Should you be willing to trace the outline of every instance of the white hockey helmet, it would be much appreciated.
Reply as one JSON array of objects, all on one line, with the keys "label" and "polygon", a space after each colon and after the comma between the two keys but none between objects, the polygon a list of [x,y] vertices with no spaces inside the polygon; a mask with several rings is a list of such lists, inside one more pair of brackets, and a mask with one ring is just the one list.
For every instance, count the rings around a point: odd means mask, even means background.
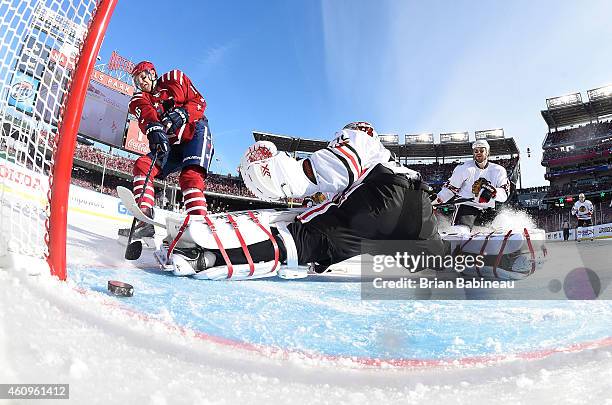
[{"label": "white hockey helmet", "polygon": [[358,130],[364,132],[370,136],[375,137],[373,138],[378,138],[378,134],[370,123],[363,121],[356,121],[345,125],[343,129],[356,130]]},{"label": "white hockey helmet", "polygon": [[482,139],[480,140],[476,140],[476,141],[472,143],[472,150],[476,148],[480,148],[484,147],[486,150],[488,156],[490,153],[490,147],[489,143],[486,140]]},{"label": "white hockey helmet", "polygon": [[585,199],[585,195],[584,193],[580,193],[579,195],[579,199],[580,201],[584,201]]}]

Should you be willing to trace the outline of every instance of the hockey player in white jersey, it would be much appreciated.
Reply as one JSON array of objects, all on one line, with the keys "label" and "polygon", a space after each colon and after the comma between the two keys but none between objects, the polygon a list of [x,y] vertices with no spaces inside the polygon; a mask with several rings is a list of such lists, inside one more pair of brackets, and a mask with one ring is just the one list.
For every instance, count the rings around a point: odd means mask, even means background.
[{"label": "hockey player in white jersey", "polygon": [[576,216],[577,220],[576,239],[578,242],[588,238],[593,241],[594,235],[594,231],[592,227],[593,206],[592,202],[586,199],[584,193],[580,193],[578,202],[577,200],[571,209],[572,215]]},{"label": "hockey player in white jersey", "polygon": [[473,159],[455,167],[452,175],[444,185],[434,201],[434,205],[444,203],[455,197],[463,201],[456,206],[452,222],[454,232],[469,233],[475,224],[482,220],[484,209],[494,209],[496,201],[501,203],[507,200],[510,190],[510,185],[505,168],[489,161],[490,147],[486,140],[477,140],[472,145]]}]

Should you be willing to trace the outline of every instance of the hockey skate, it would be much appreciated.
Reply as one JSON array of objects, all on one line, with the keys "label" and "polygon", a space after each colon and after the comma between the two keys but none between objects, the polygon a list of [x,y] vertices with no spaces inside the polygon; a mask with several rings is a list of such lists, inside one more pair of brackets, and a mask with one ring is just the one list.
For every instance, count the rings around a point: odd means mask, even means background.
[{"label": "hockey skate", "polygon": [[[154,241],[155,231],[154,225],[137,220],[132,237],[132,241],[141,240],[147,247],[151,248],[155,248],[156,246]],[[126,244],[129,237],[131,228],[120,228],[118,231],[118,239],[121,244]],[[153,209],[146,207],[143,209],[143,213],[148,217],[152,219],[154,214]]]},{"label": "hockey skate", "polygon": [[164,271],[171,271],[178,276],[190,276],[205,271],[214,266],[216,259],[214,254],[199,247],[185,248],[175,247],[170,255],[168,252],[169,248],[167,243],[164,243],[161,248],[155,251],[154,256],[156,260]]}]

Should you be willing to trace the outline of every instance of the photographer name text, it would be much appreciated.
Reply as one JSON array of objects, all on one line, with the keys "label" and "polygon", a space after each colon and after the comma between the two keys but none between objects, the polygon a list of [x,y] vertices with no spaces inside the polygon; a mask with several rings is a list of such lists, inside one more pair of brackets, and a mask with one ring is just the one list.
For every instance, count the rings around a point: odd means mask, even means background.
[{"label": "photographer name text", "polygon": [[393,280],[385,279],[380,277],[372,280],[373,287],[377,289],[423,289],[427,288],[432,289],[478,289],[482,288],[493,289],[513,289],[515,285],[515,280],[485,280],[484,278],[476,279],[467,279],[459,278],[451,280],[439,280],[437,277],[432,279],[423,277],[419,278],[409,278],[405,277]]}]

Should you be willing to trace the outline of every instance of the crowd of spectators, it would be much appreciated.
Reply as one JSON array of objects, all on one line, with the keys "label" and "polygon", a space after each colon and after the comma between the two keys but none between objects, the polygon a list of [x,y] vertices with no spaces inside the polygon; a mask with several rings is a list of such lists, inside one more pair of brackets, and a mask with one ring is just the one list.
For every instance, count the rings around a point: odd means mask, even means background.
[{"label": "crowd of spectators", "polygon": [[117,197],[116,189],[118,186],[131,187],[131,182],[126,179],[110,175],[104,177],[104,182],[102,185],[102,180],[101,173],[78,167],[74,167],[72,172],[71,183],[82,187],[91,189],[106,194]]},{"label": "crowd of spectators", "polygon": [[520,189],[520,192],[523,193],[536,193],[547,192],[550,190],[550,186],[537,186],[535,187],[531,187]]},{"label": "crowd of spectators", "polygon": [[[106,167],[124,174],[131,176],[134,159],[122,156],[113,155],[93,147],[78,144],[74,154],[76,159],[96,165],[100,167],[100,173],[106,164]],[[254,198],[254,196],[246,187],[243,181],[236,177],[226,176],[210,173],[206,181],[206,187],[207,191],[230,195],[248,197]],[[174,185],[178,187],[178,173],[173,173],[165,179],[170,186]]]},{"label": "crowd of spectators", "polygon": [[224,194],[255,198],[255,197],[240,178],[220,175],[212,173],[207,177],[207,190],[213,192]]},{"label": "crowd of spectators", "polygon": [[74,157],[81,160],[100,166],[101,168],[105,166],[119,172],[131,175],[134,162],[134,159],[110,154],[94,147],[77,144]]},{"label": "crowd of spectators", "polygon": [[546,197],[552,197],[574,195],[581,192],[585,193],[603,191],[612,190],[612,180],[611,176],[603,176],[603,177],[588,179],[584,179],[571,181],[562,185],[551,185],[547,194]]},{"label": "crowd of spectators", "polygon": [[549,169],[545,174],[545,179],[549,180],[564,177],[571,175],[605,172],[609,170],[612,164],[612,159],[609,161],[605,160],[595,161],[586,161],[580,160],[569,162],[563,165],[551,167]]},{"label": "crowd of spectators", "polygon": [[548,134],[544,143],[544,147],[551,146],[558,144],[562,144],[589,139],[595,139],[612,134],[612,122],[600,122],[598,123],[593,123],[587,124],[573,128],[569,128],[554,132]]},{"label": "crowd of spectators", "polygon": [[594,145],[593,144],[582,147],[577,147],[574,149],[568,151],[561,150],[558,148],[549,148],[544,150],[543,157],[543,162],[548,162],[555,159],[572,158],[587,160],[590,159],[594,159],[600,157],[605,157],[609,156],[612,150],[612,138]]},{"label": "crowd of spectators", "polygon": [[[410,168],[419,172],[424,180],[430,184],[435,185],[445,183],[450,177],[455,167],[462,162],[457,161],[449,163],[440,163],[436,162],[427,164],[412,164],[408,165]],[[507,170],[509,177],[515,169],[518,162],[518,158],[498,159],[492,158],[491,161],[504,167]]]}]

